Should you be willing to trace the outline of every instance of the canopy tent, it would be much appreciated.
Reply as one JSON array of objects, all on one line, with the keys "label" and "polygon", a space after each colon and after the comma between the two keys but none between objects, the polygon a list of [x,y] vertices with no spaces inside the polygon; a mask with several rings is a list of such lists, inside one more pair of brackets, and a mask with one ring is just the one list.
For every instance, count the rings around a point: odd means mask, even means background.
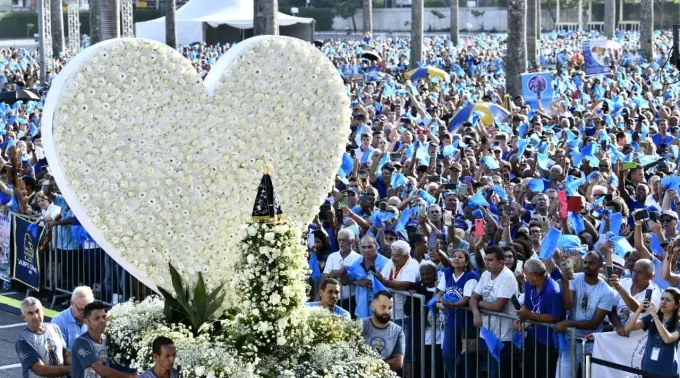
[{"label": "canopy tent", "polygon": [[[254,6],[253,0],[192,0],[176,11],[176,26],[178,43],[184,45],[196,42],[206,42],[212,44],[216,42],[233,42],[242,40],[252,35]],[[314,19],[297,17],[278,12],[278,19],[280,34],[295,37],[312,42],[313,38]],[[136,23],[136,37],[150,39],[165,42],[165,16],[149,21]]]}]

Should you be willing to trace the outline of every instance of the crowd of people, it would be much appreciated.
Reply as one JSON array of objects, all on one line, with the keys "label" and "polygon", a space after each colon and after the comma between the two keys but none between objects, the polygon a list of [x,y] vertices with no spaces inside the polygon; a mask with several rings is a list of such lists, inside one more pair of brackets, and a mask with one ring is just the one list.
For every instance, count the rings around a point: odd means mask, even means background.
[{"label": "crowd of people", "polygon": [[[366,339],[402,377],[420,376],[420,366],[425,365],[427,378],[433,368],[436,376],[476,377],[480,366],[492,377],[565,377],[582,370],[582,338],[593,333],[614,331],[623,338],[640,329],[650,333],[640,369],[665,376],[678,376],[677,347],[680,334],[680,254],[677,207],[680,202],[680,175],[678,165],[680,120],[678,71],[670,62],[672,39],[669,33],[655,33],[655,58],[648,62],[638,52],[637,34],[618,32],[614,39],[621,46],[607,75],[585,75],[581,50],[583,40],[595,37],[596,33],[551,33],[542,37],[536,71],[552,71],[554,97],[549,106],[529,105],[520,94],[506,101],[504,63],[504,35],[478,35],[467,37],[456,47],[443,36],[425,39],[424,64],[447,71],[451,81],[430,77],[411,82],[403,76],[410,68],[408,39],[364,37],[363,41],[327,41],[321,47],[345,78],[353,109],[351,133],[334,187],[309,230],[311,280],[327,288],[328,278],[340,283],[330,295],[320,288],[315,299],[330,310],[337,306],[364,320]],[[463,121],[456,115],[462,108],[480,102],[504,106],[509,114],[505,119],[488,122],[473,112]],[[385,328],[390,321],[401,327],[404,337],[375,337],[372,330]],[[427,304],[434,317],[422,320],[418,307]],[[530,364],[521,362],[519,344],[533,356]],[[387,303],[394,307],[391,317],[374,309]],[[426,322],[426,345],[420,343],[421,322]],[[425,297],[424,301],[402,294],[405,290]],[[398,293],[389,297],[382,295],[384,288]],[[576,353],[559,353],[575,344]],[[479,336],[479,344],[471,348],[469,342]],[[592,353],[593,343],[587,343],[585,352]],[[431,353],[436,353],[435,366],[430,364]],[[383,58],[377,62],[368,51]],[[423,362],[420,349],[428,350]]]},{"label": "crowd of people", "polygon": [[[621,47],[608,75],[585,75],[581,43],[595,34],[570,32],[544,34],[538,46],[538,71],[553,71],[554,99],[547,108],[529,105],[521,95],[507,100],[504,66],[505,35],[481,34],[464,37],[456,47],[446,37],[426,37],[422,65],[446,70],[451,80],[431,76],[412,82],[403,76],[414,65],[408,61],[410,42],[407,38],[365,36],[361,41],[326,41],[318,45],[338,69],[345,82],[353,109],[347,148],[333,188],[309,230],[310,263],[316,288],[309,305],[325,307],[339,315],[363,319],[365,340],[402,376],[418,376],[422,363],[437,376],[477,377],[476,366],[489,366],[488,376],[567,377],[581,365],[581,339],[589,333],[615,331],[622,337],[642,328],[650,333],[642,365],[643,370],[677,377],[678,324],[680,301],[680,254],[677,207],[680,197],[678,166],[680,120],[678,72],[669,61],[672,39],[669,33],[655,33],[655,58],[648,62],[639,55],[637,34],[618,32],[615,38]],[[0,202],[9,211],[33,215],[46,227],[61,227],[56,247],[63,255],[90,248],[92,242],[60,195],[44,156],[40,135],[41,103],[37,101],[2,107]],[[26,377],[62,373],[81,378],[87,368],[104,377],[131,376],[102,369],[106,366],[84,356],[101,355],[106,314],[95,296],[76,289],[69,308],[50,324],[43,323],[40,302],[28,297],[21,306],[27,328],[16,345]],[[36,53],[29,50],[0,50],[6,64],[0,82],[5,90],[28,88],[44,94],[50,86],[38,87]],[[203,78],[230,45],[196,45],[179,48]],[[506,107],[508,117],[488,123],[475,112],[461,121],[456,115],[463,107],[482,102]],[[526,348],[541,349],[535,364],[519,364],[513,354],[518,333]],[[436,365],[421,360],[419,347],[436,354]],[[153,356],[168,358],[168,341],[161,341]],[[56,61],[50,79],[68,62],[69,54]],[[433,324],[419,313],[423,305],[436,316]],[[43,339],[50,338],[62,353],[55,356]],[[560,349],[575,342],[577,353],[559,354]],[[419,342],[422,321],[427,323],[424,346]],[[468,343],[480,333],[482,338],[474,350]],[[15,149],[22,169],[10,162]],[[158,378],[172,373],[166,368],[154,373]],[[552,324],[549,329],[531,323]],[[379,60],[365,56],[370,50]],[[72,288],[76,280],[63,283]],[[419,296],[402,295],[407,290]]]}]

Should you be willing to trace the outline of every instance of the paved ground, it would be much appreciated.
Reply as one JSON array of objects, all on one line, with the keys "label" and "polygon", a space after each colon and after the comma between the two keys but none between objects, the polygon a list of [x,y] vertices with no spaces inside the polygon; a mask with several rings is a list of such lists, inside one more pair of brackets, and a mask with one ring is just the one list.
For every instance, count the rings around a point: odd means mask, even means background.
[{"label": "paved ground", "polygon": [[19,311],[7,306],[0,306],[0,378],[17,378],[21,377],[22,372],[20,367],[18,358],[15,351],[15,342],[19,334],[25,327],[23,321],[19,315]]}]

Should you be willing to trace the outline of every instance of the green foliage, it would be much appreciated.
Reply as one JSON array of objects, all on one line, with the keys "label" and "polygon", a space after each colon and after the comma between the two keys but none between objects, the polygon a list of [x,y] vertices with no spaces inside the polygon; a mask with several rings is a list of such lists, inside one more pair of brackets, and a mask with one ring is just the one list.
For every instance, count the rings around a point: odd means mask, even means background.
[{"label": "green foliage", "polygon": [[362,0],[339,0],[335,2],[335,11],[337,15],[345,19],[352,17],[355,13],[357,9],[362,8]]},{"label": "green foliage", "polygon": [[477,18],[478,17],[482,17],[485,13],[485,11],[480,11],[473,9],[472,8],[471,13],[472,15]]},{"label": "green foliage", "polygon": [[435,8],[448,7],[447,1],[445,0],[425,0],[424,3],[424,7],[427,8]]},{"label": "green foliage", "polygon": [[177,296],[176,298],[166,290],[160,287],[158,288],[164,298],[165,303],[164,308],[164,315],[170,324],[183,324],[190,328],[197,335],[201,327],[206,323],[217,320],[220,317],[215,315],[224,301],[225,293],[220,294],[224,285],[220,285],[211,292],[207,293],[202,273],[198,272],[198,280],[196,285],[193,290],[193,300],[191,299],[192,291],[184,282],[178,271],[169,263],[169,268],[173,286]]},{"label": "green foliage", "polygon": [[[299,12],[296,16],[310,18],[314,18],[316,22],[316,31],[328,31],[332,30],[333,20],[335,16],[335,12],[333,8],[303,8],[299,7]],[[290,10],[291,6],[280,6],[279,11],[286,14],[291,14]]]},{"label": "green foliage", "polygon": [[437,10],[436,9],[432,9],[431,12],[433,15],[440,19],[446,18],[445,17],[445,15]]}]

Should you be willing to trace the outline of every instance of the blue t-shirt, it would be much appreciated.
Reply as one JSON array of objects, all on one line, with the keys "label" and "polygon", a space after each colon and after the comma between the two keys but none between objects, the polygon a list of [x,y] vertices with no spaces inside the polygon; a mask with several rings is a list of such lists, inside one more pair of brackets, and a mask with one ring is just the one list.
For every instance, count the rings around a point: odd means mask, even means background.
[{"label": "blue t-shirt", "polygon": [[[444,272],[445,282],[445,294],[452,296],[458,301],[462,300],[465,296],[465,287],[468,282],[473,281],[474,285],[471,289],[474,291],[478,277],[477,272],[473,270],[468,271],[464,273],[457,279],[454,277],[452,268],[447,268]],[[464,328],[471,329],[473,328],[473,318],[470,314],[467,309],[463,309],[453,308],[448,311],[447,327],[453,327],[461,332]],[[472,296],[470,292],[468,296]]]},{"label": "blue t-shirt", "polygon": [[[607,312],[611,311],[616,302],[616,297],[613,291],[601,277],[596,285],[590,285],[585,282],[585,277],[584,273],[578,273],[573,280],[569,281],[569,289],[573,291],[573,306],[569,313],[569,320],[578,321],[588,321],[594,318],[596,310],[601,309]],[[594,333],[602,332],[602,323],[597,328],[588,330],[576,329],[576,338],[583,338],[589,334]]]},{"label": "blue t-shirt", "polygon": [[[351,318],[351,314],[349,312],[342,308],[336,305],[333,310],[332,313],[336,315],[343,316],[349,318]],[[308,302],[304,304],[308,307],[320,307],[320,302]]]},{"label": "blue t-shirt", "polygon": [[[680,339],[670,344],[666,344],[661,338],[653,321],[652,316],[646,316],[641,320],[644,326],[643,330],[648,331],[648,335],[645,350],[641,364],[641,368],[646,371],[653,373],[670,376],[678,376],[678,367],[677,350]],[[659,348],[658,358],[655,360],[650,359],[654,348]],[[680,331],[680,324],[677,324],[675,331]]]},{"label": "blue t-shirt", "polygon": [[652,140],[655,144],[657,148],[662,144],[664,144],[664,143],[668,145],[673,142],[674,138],[670,135],[668,135],[664,138],[665,137],[661,137],[661,135],[657,133],[657,134],[652,135]]},{"label": "blue t-shirt", "polygon": [[[158,378],[153,371],[153,369],[150,369],[141,375],[140,374],[139,378]],[[169,373],[169,377],[172,378],[179,378],[179,374],[175,369],[171,369]]]},{"label": "blue t-shirt", "polygon": [[103,366],[108,366],[108,352],[106,344],[106,336],[102,335],[101,344],[95,341],[89,336],[89,332],[77,337],[73,345],[72,351],[72,378],[100,378],[100,376],[90,367],[97,362],[101,362]]},{"label": "blue t-shirt", "polygon": [[44,332],[39,334],[33,332],[27,328],[18,336],[15,347],[21,363],[23,378],[40,378],[30,368],[39,361],[48,366],[60,366],[64,364],[63,353],[68,350],[66,344],[59,328],[53,324],[46,323]]},{"label": "blue t-shirt", "polygon": [[[525,284],[524,305],[530,312],[538,314],[548,314],[559,319],[563,319],[565,314],[563,308],[561,291],[559,285],[548,275],[540,292],[536,292],[536,287],[532,286],[528,281]],[[542,326],[538,326],[538,331],[536,331],[536,325],[532,325],[527,332],[534,337],[539,344],[548,345],[554,345],[555,338],[554,329]]]},{"label": "blue t-shirt", "polygon": [[57,325],[60,329],[66,341],[67,346],[70,348],[74,345],[75,339],[83,333],[83,325],[79,324],[74,317],[71,312],[71,308],[67,308],[67,309],[59,313],[52,319],[51,323]]}]

